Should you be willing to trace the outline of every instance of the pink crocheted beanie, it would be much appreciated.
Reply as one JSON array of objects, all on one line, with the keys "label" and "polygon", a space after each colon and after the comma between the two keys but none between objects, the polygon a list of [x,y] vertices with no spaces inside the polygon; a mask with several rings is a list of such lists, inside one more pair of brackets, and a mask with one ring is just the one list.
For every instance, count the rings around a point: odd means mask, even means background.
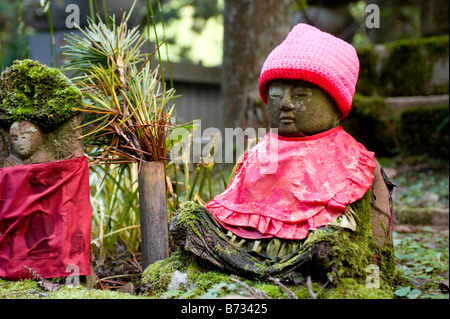
[{"label": "pink crocheted beanie", "polygon": [[341,120],[347,117],[350,110],[359,70],[359,60],[355,49],[348,43],[330,34],[321,31],[313,26],[301,23],[295,26],[284,41],[271,52],[264,63],[261,72],[259,84],[259,91],[262,99],[267,105],[267,83],[272,80],[279,79],[285,79],[302,80],[319,86],[333,98],[341,112]]}]

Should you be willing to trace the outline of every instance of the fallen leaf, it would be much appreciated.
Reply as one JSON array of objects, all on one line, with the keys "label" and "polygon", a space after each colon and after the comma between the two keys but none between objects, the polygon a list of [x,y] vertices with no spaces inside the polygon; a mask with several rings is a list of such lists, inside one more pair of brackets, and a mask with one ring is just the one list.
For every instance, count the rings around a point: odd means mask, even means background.
[{"label": "fallen leaf", "polygon": [[45,280],[39,280],[38,283],[42,288],[48,291],[57,291],[60,287],[60,285],[55,283],[52,283],[47,280],[43,279]]}]

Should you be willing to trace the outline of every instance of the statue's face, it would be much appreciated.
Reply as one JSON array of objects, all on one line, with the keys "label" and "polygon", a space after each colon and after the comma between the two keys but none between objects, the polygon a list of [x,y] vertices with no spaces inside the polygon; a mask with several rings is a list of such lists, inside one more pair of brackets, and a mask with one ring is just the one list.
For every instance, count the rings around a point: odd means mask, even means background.
[{"label": "statue's face", "polygon": [[16,154],[22,159],[28,158],[36,152],[38,148],[42,145],[42,138],[40,129],[35,125],[31,123],[27,122],[14,122],[11,126],[10,130],[10,134],[11,144]]},{"label": "statue's face", "polygon": [[272,129],[278,129],[278,135],[287,136],[297,133],[302,133],[306,135],[313,135],[330,129],[338,126],[340,122],[340,113],[332,98],[320,88],[307,82],[296,80],[276,80],[269,83],[267,100],[269,124]]}]

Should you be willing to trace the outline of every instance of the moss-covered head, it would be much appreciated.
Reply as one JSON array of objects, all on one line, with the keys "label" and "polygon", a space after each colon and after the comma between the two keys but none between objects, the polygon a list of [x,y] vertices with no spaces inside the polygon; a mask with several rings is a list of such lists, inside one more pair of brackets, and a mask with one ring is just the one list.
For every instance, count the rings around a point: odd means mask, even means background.
[{"label": "moss-covered head", "polygon": [[36,124],[46,129],[51,129],[78,113],[75,108],[80,107],[82,102],[82,95],[80,90],[73,85],[68,78],[57,69],[43,65],[36,61],[26,59],[24,60],[16,60],[13,65],[5,70],[0,77],[0,124],[8,126],[15,121],[28,121]]}]

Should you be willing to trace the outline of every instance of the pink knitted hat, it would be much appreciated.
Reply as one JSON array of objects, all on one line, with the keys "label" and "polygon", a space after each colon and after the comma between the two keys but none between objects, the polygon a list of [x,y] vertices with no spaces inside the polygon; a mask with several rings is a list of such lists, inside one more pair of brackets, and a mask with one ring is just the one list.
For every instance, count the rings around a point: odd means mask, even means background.
[{"label": "pink knitted hat", "polygon": [[318,86],[328,93],[335,101],[341,112],[341,120],[347,117],[350,110],[359,70],[359,60],[355,49],[348,43],[330,34],[323,32],[312,26],[300,23],[295,26],[284,41],[271,52],[264,63],[261,72],[259,84],[259,91],[262,99],[267,105],[267,83],[272,80],[279,79],[289,79],[306,81]]}]

